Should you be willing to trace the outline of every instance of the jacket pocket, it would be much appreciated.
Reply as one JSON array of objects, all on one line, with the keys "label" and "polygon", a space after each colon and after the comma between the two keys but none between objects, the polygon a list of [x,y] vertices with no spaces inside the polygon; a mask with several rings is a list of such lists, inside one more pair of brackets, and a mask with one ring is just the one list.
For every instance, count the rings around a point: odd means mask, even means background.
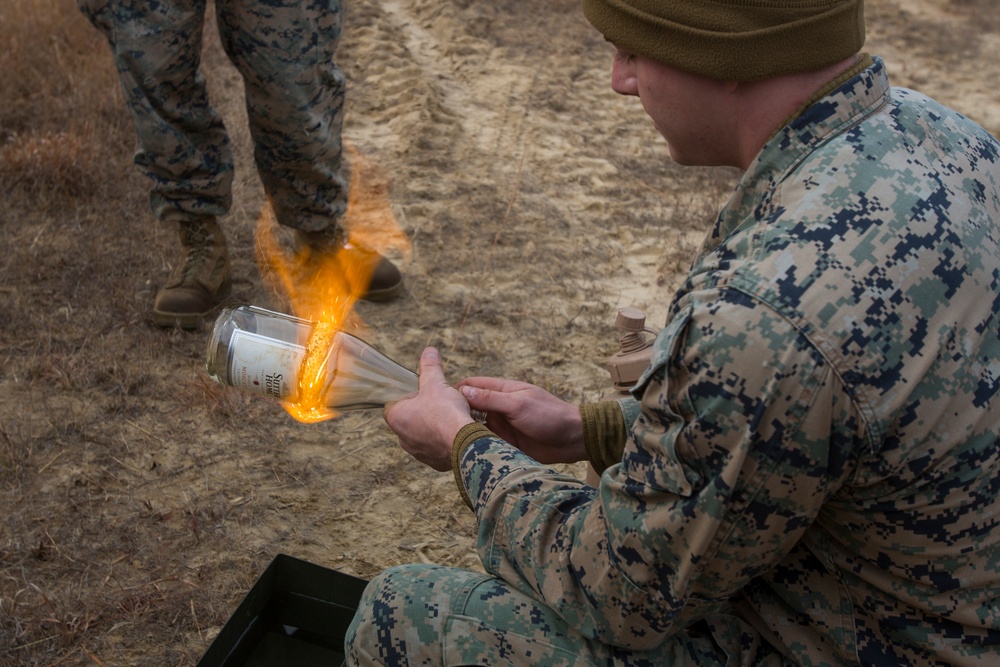
[{"label": "jacket pocket", "polygon": [[678,448],[684,444],[686,421],[684,414],[691,414],[685,390],[686,370],[681,365],[689,327],[691,323],[693,307],[688,306],[677,314],[657,336],[649,367],[645,370],[632,391],[633,395],[640,403],[641,411],[634,423],[623,456],[621,472],[630,479],[656,491],[664,491],[688,497],[692,492],[692,483],[697,481],[696,474],[683,465],[683,457]]}]

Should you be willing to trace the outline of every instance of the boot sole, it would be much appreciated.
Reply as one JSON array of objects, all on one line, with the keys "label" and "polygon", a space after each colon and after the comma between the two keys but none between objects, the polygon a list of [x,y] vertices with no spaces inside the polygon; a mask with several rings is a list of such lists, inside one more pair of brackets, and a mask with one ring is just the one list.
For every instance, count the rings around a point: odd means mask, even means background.
[{"label": "boot sole", "polygon": [[213,304],[205,311],[199,313],[162,311],[153,306],[151,321],[157,326],[165,328],[178,328],[187,330],[200,328],[204,323],[205,319],[214,314],[219,308],[222,303],[229,295],[232,289],[231,276],[227,275],[219,289],[213,297]]},{"label": "boot sole", "polygon": [[193,329],[199,328],[204,324],[205,318],[209,317],[217,308],[213,308],[202,313],[176,313],[154,310],[152,312],[152,322],[159,327],[168,328]]},{"label": "boot sole", "polygon": [[362,300],[375,303],[382,303],[390,301],[396,298],[403,290],[403,280],[394,285],[377,290],[370,290],[359,296]]}]

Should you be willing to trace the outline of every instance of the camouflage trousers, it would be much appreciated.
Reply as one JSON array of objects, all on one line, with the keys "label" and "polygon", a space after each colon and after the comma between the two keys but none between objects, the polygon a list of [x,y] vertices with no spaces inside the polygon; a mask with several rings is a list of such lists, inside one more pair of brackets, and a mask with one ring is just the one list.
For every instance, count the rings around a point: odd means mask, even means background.
[{"label": "camouflage trousers", "polygon": [[[345,80],[333,59],[341,31],[341,0],[215,0],[217,22],[223,47],[243,78],[248,119],[258,171],[279,223],[307,230],[323,229],[339,218],[346,207],[346,179],[341,175],[342,133]],[[152,181],[150,205],[159,220],[186,220],[207,215],[222,216],[232,205],[233,156],[230,140],[221,118],[211,106],[200,66],[207,0],[77,0],[81,10],[108,39],[140,143],[134,161]]]},{"label": "camouflage trousers", "polygon": [[429,565],[404,565],[384,571],[369,583],[344,641],[348,665],[522,667],[526,665],[560,666],[564,665],[640,667],[699,666],[778,666],[786,664],[749,626],[733,616],[719,616],[697,624],[665,644],[650,651],[629,651],[583,637],[542,603],[500,579],[472,571]]}]

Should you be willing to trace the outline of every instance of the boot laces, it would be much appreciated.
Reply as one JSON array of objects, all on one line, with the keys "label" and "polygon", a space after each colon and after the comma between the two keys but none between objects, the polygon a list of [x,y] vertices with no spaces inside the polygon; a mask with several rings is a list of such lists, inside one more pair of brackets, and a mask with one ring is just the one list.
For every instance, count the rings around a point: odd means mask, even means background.
[{"label": "boot laces", "polygon": [[203,265],[209,260],[213,244],[213,237],[205,223],[195,223],[188,229],[187,248],[186,260],[182,272],[182,280],[186,282],[197,277]]}]

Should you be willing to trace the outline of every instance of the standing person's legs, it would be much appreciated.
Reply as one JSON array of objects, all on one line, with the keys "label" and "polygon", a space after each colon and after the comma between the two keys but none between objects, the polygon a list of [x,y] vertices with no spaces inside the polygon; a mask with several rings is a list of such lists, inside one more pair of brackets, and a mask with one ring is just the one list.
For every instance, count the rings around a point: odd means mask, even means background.
[{"label": "standing person's legs", "polygon": [[109,40],[124,95],[136,128],[140,147],[133,160],[151,180],[150,205],[157,220],[179,223],[182,256],[164,287],[158,292],[153,310],[153,322],[165,326],[196,327],[231,288],[226,242],[215,218],[230,210],[233,163],[231,147],[221,119],[209,104],[205,83],[199,71],[206,0],[164,0],[154,3],[131,0],[79,0],[80,9]]},{"label": "standing person's legs", "polygon": [[210,105],[204,81],[199,71],[204,16],[206,0],[164,0],[154,3],[131,0],[79,0],[80,9],[104,34],[110,43],[125,99],[137,130],[140,146],[134,161],[153,182],[150,203],[157,220],[181,221],[223,215],[230,209],[233,172],[232,151],[222,120]]},{"label": "standing person's legs", "polygon": [[[250,128],[255,148],[255,161],[278,224],[297,229],[297,238],[307,251],[321,258],[343,250],[346,237],[341,225],[347,207],[348,185],[344,166],[342,136],[346,81],[334,59],[341,32],[341,0],[217,0],[218,20],[225,50],[244,78]],[[371,300],[389,300],[401,292],[403,281],[398,268],[385,258],[361,248],[354,248],[356,261],[365,262],[371,275],[361,297]]]},{"label": "standing person's legs", "polygon": [[732,616],[720,616],[696,625],[651,651],[629,651],[586,638],[547,607],[495,577],[461,569],[427,565],[405,565],[386,570],[370,582],[345,639],[347,665],[422,666],[467,666],[586,665],[644,667],[713,667],[725,665],[782,665],[780,656],[772,651],[749,626]]},{"label": "standing person's legs", "polygon": [[249,123],[255,149],[254,157],[261,179],[280,224],[311,232],[338,224],[346,209],[348,184],[342,173],[342,134],[345,85],[343,74],[335,64],[334,56],[340,35],[341,13],[340,0],[218,0],[217,12],[224,48],[244,79]]}]

